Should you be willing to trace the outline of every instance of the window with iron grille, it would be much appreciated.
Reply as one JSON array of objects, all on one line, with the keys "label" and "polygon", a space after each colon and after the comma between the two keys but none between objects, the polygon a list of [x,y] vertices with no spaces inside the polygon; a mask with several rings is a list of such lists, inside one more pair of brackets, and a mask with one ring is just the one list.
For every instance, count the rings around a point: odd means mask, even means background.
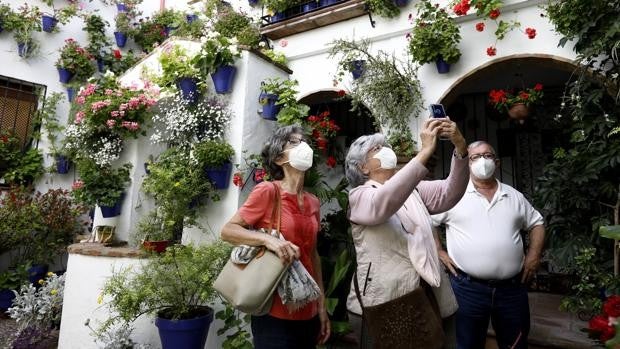
[{"label": "window with iron grille", "polygon": [[36,112],[39,106],[39,102],[44,100],[46,91],[45,86],[21,80],[0,76],[0,133],[8,132],[14,134],[20,141],[22,152],[30,147],[34,141],[33,136],[34,132],[38,130],[39,125],[35,118]]}]

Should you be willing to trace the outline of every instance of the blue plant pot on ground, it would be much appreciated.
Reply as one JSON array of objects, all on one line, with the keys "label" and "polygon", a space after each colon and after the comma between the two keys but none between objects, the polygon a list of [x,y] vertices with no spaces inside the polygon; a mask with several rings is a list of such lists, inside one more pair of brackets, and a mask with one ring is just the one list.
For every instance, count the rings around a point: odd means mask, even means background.
[{"label": "blue plant pot on ground", "polygon": [[15,295],[12,290],[6,289],[0,289],[0,309],[5,311],[12,306],[13,301],[16,296]]},{"label": "blue plant pot on ground", "polygon": [[351,65],[351,71],[353,78],[354,79],[358,79],[362,76],[364,69],[365,64],[365,60],[355,60],[350,63]]},{"label": "blue plant pot on ground", "polygon": [[53,31],[56,26],[58,22],[59,21],[55,18],[51,16],[47,15],[42,15],[42,30],[49,33]]},{"label": "blue plant pot on ground", "polygon": [[304,13],[309,12],[317,8],[318,8],[318,3],[315,1],[311,1],[313,2],[306,3],[303,5],[302,6],[302,12]]},{"label": "blue plant pot on ground", "polygon": [[125,4],[123,3],[117,3],[116,5],[118,13],[119,12],[127,12],[127,9]]},{"label": "blue plant pot on ground", "polygon": [[438,73],[440,74],[444,74],[449,72],[450,70],[450,64],[444,61],[442,57],[439,57],[436,61],[436,65]]},{"label": "blue plant pot on ground", "polygon": [[207,176],[213,183],[216,189],[228,189],[230,182],[230,177],[232,173],[232,163],[228,162],[218,168],[206,168],[205,172]]},{"label": "blue plant pot on ground", "polygon": [[48,271],[49,267],[48,265],[34,265],[28,269],[28,278],[30,282],[34,285],[39,285],[38,281],[45,278]]},{"label": "blue plant pot on ground", "polygon": [[282,12],[278,12],[274,13],[270,18],[270,23],[274,23],[282,20],[285,19],[285,14]]},{"label": "blue plant pot on ground", "polygon": [[194,14],[187,14],[186,16],[186,20],[188,23],[192,23],[194,21],[198,19],[198,15]]},{"label": "blue plant pot on ground", "polygon": [[122,207],[125,195],[124,192],[121,196],[113,206],[106,206],[100,205],[101,212],[103,217],[108,218],[117,216],[121,214]]},{"label": "blue plant pot on ground", "polygon": [[64,83],[68,83],[72,78],[74,74],[68,70],[64,68],[60,67],[57,67],[57,69],[59,76],[59,82]]},{"label": "blue plant pot on ground", "polygon": [[206,342],[210,325],[213,320],[213,309],[205,307],[205,315],[192,319],[170,320],[157,317],[155,324],[158,328],[162,345],[162,349],[174,349],[178,348],[191,349],[203,349]]},{"label": "blue plant pot on ground", "polygon": [[127,37],[125,33],[118,32],[114,32],[115,39],[116,43],[119,48],[123,48],[125,46],[127,39]]},{"label": "blue plant pot on ground", "polygon": [[269,120],[276,120],[278,114],[280,110],[280,106],[275,104],[280,96],[273,94],[262,93],[259,97],[259,101],[263,104],[262,111],[262,118]]},{"label": "blue plant pot on ground", "polygon": [[211,74],[212,80],[214,84],[215,89],[218,94],[225,94],[231,92],[236,72],[236,67],[231,65],[227,65],[218,67],[215,72]]},{"label": "blue plant pot on ground", "polygon": [[198,97],[197,81],[193,78],[182,78],[177,81],[177,86],[181,91],[182,96],[184,99],[193,103],[197,101]]},{"label": "blue plant pot on ground", "polygon": [[55,157],[57,173],[62,174],[67,174],[69,171],[71,163],[69,159],[65,156],[59,155]]}]

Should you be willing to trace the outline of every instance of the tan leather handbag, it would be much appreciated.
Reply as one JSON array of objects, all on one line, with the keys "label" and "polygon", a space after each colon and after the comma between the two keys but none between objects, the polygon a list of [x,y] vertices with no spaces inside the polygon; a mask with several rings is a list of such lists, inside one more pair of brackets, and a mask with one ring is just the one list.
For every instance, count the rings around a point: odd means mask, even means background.
[{"label": "tan leather handbag", "polygon": [[[214,289],[225,299],[237,309],[245,313],[256,315],[262,315],[268,313],[271,308],[274,293],[288,266],[284,264],[276,254],[263,246],[261,251],[247,264],[236,264],[229,260],[218,276],[213,285]],[[275,221],[276,231],[280,233],[281,200],[278,187],[274,182],[274,203],[268,231],[271,232]]]}]

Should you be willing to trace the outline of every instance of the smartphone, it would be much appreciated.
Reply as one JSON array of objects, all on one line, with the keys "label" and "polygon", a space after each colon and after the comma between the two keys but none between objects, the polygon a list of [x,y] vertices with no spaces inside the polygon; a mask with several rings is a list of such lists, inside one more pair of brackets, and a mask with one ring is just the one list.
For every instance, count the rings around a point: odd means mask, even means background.
[{"label": "smartphone", "polygon": [[[446,114],[444,106],[441,104],[430,104],[429,109],[431,113],[431,117],[434,118],[447,118],[447,114]],[[441,140],[449,140],[449,138],[445,136],[440,135],[439,138]]]},{"label": "smartphone", "polygon": [[429,109],[433,118],[445,118],[447,117],[444,106],[441,104],[430,104]]}]

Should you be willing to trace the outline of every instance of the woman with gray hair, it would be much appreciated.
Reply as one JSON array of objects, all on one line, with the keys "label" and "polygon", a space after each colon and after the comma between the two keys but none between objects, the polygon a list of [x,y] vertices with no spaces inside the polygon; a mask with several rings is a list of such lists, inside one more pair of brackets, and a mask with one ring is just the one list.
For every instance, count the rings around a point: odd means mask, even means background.
[{"label": "woman with gray hair", "polygon": [[[320,289],[312,301],[297,304],[293,307],[283,303],[286,293],[274,292],[272,307],[267,315],[252,316],[251,325],[255,349],[280,349],[315,348],[316,344],[324,344],[330,336],[330,325],[325,306],[320,259],[316,248],[317,236],[320,226],[320,204],[317,197],[303,190],[305,173],[313,164],[313,151],[303,137],[303,129],[298,125],[279,127],[266,143],[262,151],[263,165],[274,182],[262,182],[255,187],[243,205],[223,228],[221,234],[222,239],[235,245],[264,246],[278,255],[283,262],[290,263],[298,260],[310,274]],[[280,232],[285,240],[267,234],[261,234],[250,229],[269,227],[275,196],[280,195],[281,207]]]},{"label": "woman with gray hair", "polygon": [[[382,134],[362,136],[353,142],[345,159],[345,173],[350,185],[348,214],[352,227],[352,234],[357,256],[357,268],[355,277],[358,281],[359,299],[353,282],[347,304],[353,324],[360,323],[362,311],[360,300],[364,308],[386,303],[411,293],[425,282],[435,287],[439,287],[441,266],[433,236],[430,214],[448,210],[458,202],[464,193],[469,177],[466,142],[455,123],[447,119],[431,119],[426,121],[420,134],[421,146],[419,153],[400,170],[396,170],[397,158]],[[435,151],[438,135],[449,138],[455,147],[449,176],[445,180],[423,181],[429,170],[424,166]],[[383,343],[390,338],[369,338],[363,329],[358,328],[363,348],[373,348],[372,342]],[[400,333],[415,333],[421,331],[410,322],[404,321]],[[411,342],[405,348],[421,348],[420,344]],[[440,337],[436,343],[444,340]]]}]

